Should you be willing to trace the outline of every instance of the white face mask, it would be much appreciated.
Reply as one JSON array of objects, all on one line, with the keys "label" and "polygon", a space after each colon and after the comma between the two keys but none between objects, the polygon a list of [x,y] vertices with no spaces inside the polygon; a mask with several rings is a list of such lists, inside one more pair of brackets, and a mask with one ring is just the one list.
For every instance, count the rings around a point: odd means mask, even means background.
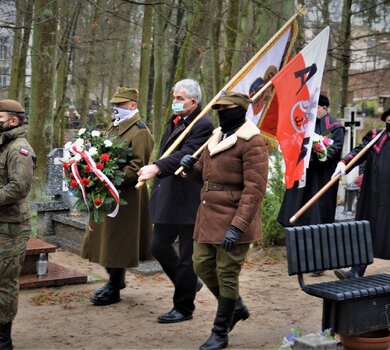
[{"label": "white face mask", "polygon": [[127,109],[116,106],[112,107],[113,113],[115,119],[113,123],[114,125],[115,126],[116,126],[121,122],[125,120],[129,119],[137,113],[138,113],[138,109],[132,110]]}]

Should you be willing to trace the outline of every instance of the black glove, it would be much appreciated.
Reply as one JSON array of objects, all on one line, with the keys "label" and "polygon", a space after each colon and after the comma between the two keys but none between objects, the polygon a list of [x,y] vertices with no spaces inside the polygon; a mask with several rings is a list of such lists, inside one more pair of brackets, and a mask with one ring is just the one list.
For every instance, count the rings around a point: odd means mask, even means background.
[{"label": "black glove", "polygon": [[239,229],[233,226],[231,226],[227,231],[225,235],[224,239],[222,243],[222,248],[228,252],[230,252],[236,247],[238,240],[239,242],[240,237],[243,232]]},{"label": "black glove", "polygon": [[186,155],[181,159],[180,164],[184,169],[184,171],[188,173],[189,172],[191,171],[194,165],[197,161],[198,160],[197,158],[190,155]]}]

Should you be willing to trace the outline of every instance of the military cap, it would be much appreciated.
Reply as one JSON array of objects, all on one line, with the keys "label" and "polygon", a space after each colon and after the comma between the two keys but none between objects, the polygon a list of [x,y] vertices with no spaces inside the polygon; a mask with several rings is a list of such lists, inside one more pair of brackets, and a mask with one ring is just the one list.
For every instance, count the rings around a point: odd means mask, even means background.
[{"label": "military cap", "polygon": [[9,99],[5,99],[0,101],[0,112],[4,112],[21,113],[25,113],[25,110],[22,105],[18,102],[14,100]]},{"label": "military cap", "polygon": [[139,94],[137,89],[131,88],[122,87],[118,87],[114,95],[109,102],[112,104],[123,103],[123,102],[132,101],[138,102]]},{"label": "military cap", "polygon": [[223,105],[232,105],[234,104],[240,106],[246,110],[248,109],[248,106],[250,102],[249,96],[247,95],[232,91],[223,91],[216,101],[211,107],[214,109],[218,109]]},{"label": "military cap", "polygon": [[390,109],[388,109],[388,110],[384,112],[381,116],[381,120],[384,121],[386,121],[386,119],[389,115],[390,117]]},{"label": "military cap", "polygon": [[319,98],[318,105],[324,107],[324,106],[327,107],[330,105],[328,97],[324,95],[320,94]]}]

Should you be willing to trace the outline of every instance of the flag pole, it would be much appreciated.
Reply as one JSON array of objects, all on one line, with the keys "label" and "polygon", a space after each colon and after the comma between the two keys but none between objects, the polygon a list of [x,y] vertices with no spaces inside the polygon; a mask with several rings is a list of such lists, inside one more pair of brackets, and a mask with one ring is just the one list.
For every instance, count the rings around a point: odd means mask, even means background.
[{"label": "flag pole", "polygon": [[[342,174],[338,174],[325,185],[321,188],[319,192],[315,195],[300,209],[289,219],[289,223],[293,223],[309,208],[331,187],[340,179],[341,175]],[[363,148],[346,166],[346,171],[348,171],[353,168],[353,167],[357,162],[378,140],[383,134],[386,129],[383,129],[380,133]]]},{"label": "flag pole", "polygon": [[[250,104],[251,103],[268,88],[272,83],[272,81],[268,81],[250,100]],[[211,137],[196,151],[196,152],[192,154],[193,157],[197,157],[206,147],[210,141]],[[181,165],[175,172],[175,175],[179,175],[184,169]]]},{"label": "flag pole", "polygon": [[[233,85],[249,70],[256,64],[258,59],[278,38],[295,20],[299,16],[303,16],[307,14],[307,10],[301,5],[297,5],[295,13],[268,41],[241,69],[217,94],[206,106],[200,113],[186,128],[179,136],[171,146],[164,152],[160,158],[161,159],[165,158],[171,154],[179,145],[182,142],[196,122],[206,114],[219,97],[222,91],[227,90]],[[138,189],[145,183],[141,181],[136,184],[135,188]]]}]

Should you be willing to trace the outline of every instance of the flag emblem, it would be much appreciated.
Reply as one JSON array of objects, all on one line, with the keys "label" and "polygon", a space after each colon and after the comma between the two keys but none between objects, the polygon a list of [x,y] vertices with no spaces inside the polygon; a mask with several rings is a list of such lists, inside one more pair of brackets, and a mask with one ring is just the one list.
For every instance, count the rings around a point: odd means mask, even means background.
[{"label": "flag emblem", "polygon": [[21,148],[19,152],[19,153],[25,155],[26,157],[29,153],[29,150],[24,148]]}]

